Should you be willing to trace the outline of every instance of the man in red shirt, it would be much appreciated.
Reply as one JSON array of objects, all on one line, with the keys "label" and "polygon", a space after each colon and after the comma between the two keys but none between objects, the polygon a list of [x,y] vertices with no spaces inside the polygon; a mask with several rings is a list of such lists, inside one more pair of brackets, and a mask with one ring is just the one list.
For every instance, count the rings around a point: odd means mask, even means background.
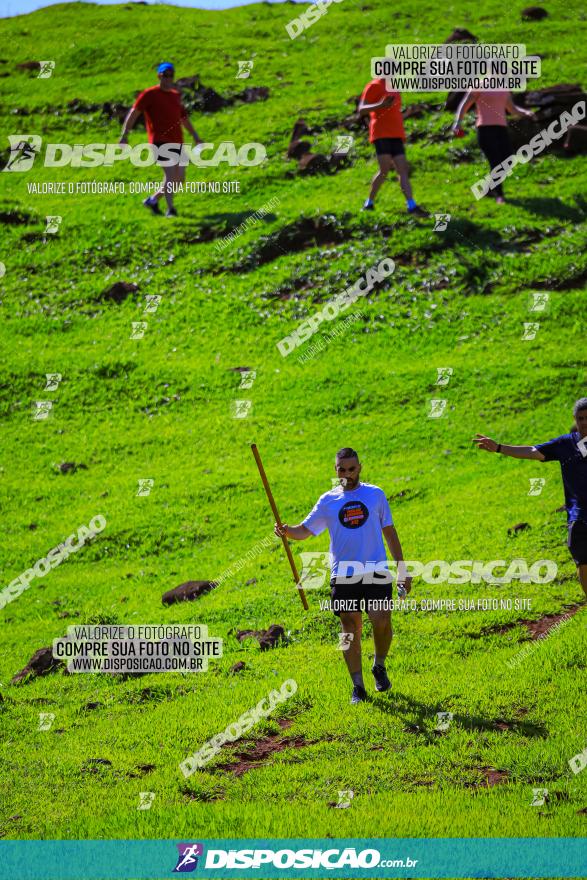
[{"label": "man in red shirt", "polygon": [[393,165],[398,174],[401,189],[406,199],[408,212],[416,216],[428,216],[427,212],[417,205],[413,198],[404,146],[405,134],[401,109],[401,96],[399,92],[387,92],[385,78],[377,78],[368,83],[362,94],[358,109],[359,116],[370,116],[369,139],[375,147],[379,168],[372,180],[369,196],[363,205],[363,210],[373,210],[375,197]]},{"label": "man in red shirt", "polygon": [[185,180],[185,166],[180,163],[183,142],[182,125],[186,128],[193,138],[196,145],[202,142],[190,121],[178,90],[174,88],[174,66],[169,63],[161,63],[157,69],[159,85],[151,87],[140,93],[124,121],[120,144],[128,143],[127,137],[140,115],[144,114],[149,143],[159,152],[162,147],[166,148],[160,160],[168,160],[170,155],[177,155],[177,163],[163,165],[164,179],[160,189],[142,203],[157,215],[161,213],[158,204],[159,199],[164,195],[167,203],[167,217],[177,216],[173,203],[173,189]]}]

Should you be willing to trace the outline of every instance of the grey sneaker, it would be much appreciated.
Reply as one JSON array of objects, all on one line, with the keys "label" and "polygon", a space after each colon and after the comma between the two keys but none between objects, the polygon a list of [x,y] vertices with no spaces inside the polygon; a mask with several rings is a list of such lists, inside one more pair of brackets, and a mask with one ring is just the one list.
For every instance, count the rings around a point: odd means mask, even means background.
[{"label": "grey sneaker", "polygon": [[355,685],[352,693],[351,700],[351,704],[356,704],[367,700],[367,694],[365,689],[359,685]]},{"label": "grey sneaker", "polygon": [[381,665],[373,665],[372,671],[375,681],[375,687],[378,692],[386,691],[391,688],[391,683],[387,674],[385,667]]}]

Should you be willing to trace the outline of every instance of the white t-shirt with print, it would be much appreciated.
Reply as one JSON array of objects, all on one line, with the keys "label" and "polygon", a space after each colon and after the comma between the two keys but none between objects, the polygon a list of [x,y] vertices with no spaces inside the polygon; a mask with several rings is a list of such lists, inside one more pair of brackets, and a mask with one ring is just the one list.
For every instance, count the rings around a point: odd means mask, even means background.
[{"label": "white t-shirt with print", "polygon": [[380,564],[386,561],[387,557],[382,532],[382,528],[393,524],[392,514],[386,497],[382,489],[374,485],[360,482],[357,488],[351,491],[345,491],[341,485],[321,496],[312,510],[302,523],[316,537],[328,528],[330,535],[331,576],[336,577],[340,561],[357,561],[365,565],[369,563]]}]

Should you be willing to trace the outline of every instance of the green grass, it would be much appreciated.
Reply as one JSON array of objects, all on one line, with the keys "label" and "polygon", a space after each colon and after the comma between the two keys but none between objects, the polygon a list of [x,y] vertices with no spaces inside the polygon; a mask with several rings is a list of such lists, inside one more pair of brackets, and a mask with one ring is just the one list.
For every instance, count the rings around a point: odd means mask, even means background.
[{"label": "green grass", "polygon": [[[8,63],[0,63],[3,131],[36,133],[53,142],[113,141],[120,129],[99,114],[67,115],[68,100],[131,102],[136,91],[151,84],[160,54],[226,95],[252,84],[270,87],[269,101],[193,117],[204,139],[266,144],[268,162],[259,168],[188,170],[189,180],[240,180],[240,195],[180,195],[176,222],[147,216],[137,196],[36,196],[27,192],[26,181],[153,180],[158,173],[121,164],[113,169],[36,169],[30,175],[3,175],[3,210],[19,210],[30,217],[23,225],[3,225],[1,417],[3,446],[0,495],[4,518],[0,550],[6,584],[99,512],[107,518],[104,532],[1,611],[2,836],[18,839],[223,837],[581,836],[586,832],[587,774],[572,775],[567,760],[585,748],[585,628],[583,612],[541,644],[514,671],[506,665],[528,638],[522,624],[502,634],[484,632],[495,625],[562,611],[582,596],[567,549],[559,469],[481,454],[470,443],[476,430],[512,443],[540,442],[570,429],[572,401],[585,393],[584,292],[586,261],[585,159],[545,156],[516,171],[505,187],[515,201],[503,207],[473,200],[468,187],[486,171],[471,129],[460,144],[472,161],[459,162],[445,134],[452,117],[444,112],[406,122],[415,196],[431,211],[453,215],[446,234],[406,217],[395,180],[383,187],[375,216],[358,213],[375,165],[364,133],[357,140],[351,166],[333,176],[300,177],[285,156],[290,130],[300,114],[312,125],[344,116],[369,76],[369,59],[390,42],[441,42],[454,26],[467,27],[487,42],[521,42],[544,55],[542,85],[579,80],[580,5],[551,0],[546,21],[531,25],[498,2],[455,2],[445,16],[429,1],[396,12],[380,0],[344,0],[293,43],[283,29],[295,7],[258,5],[217,13],[167,7],[64,5],[0,22]],[[199,602],[163,608],[160,595],[187,579],[214,579],[272,532],[272,519],[250,451],[258,443],[283,518],[298,523],[330,484],[335,449],[349,444],[361,451],[365,479],[386,489],[407,559],[553,559],[560,571],[550,585],[415,585],[414,597],[530,598],[531,611],[395,614],[390,670],[394,691],[352,711],[334,616],[319,610],[326,591],[309,592],[310,612],[303,612],[278,541]],[[98,614],[118,623],[200,622],[224,641],[224,656],[200,676],[154,675],[134,680],[53,674],[17,687],[8,682],[38,648]],[[294,722],[285,734],[306,739],[238,778],[218,768],[230,749],[185,781],[177,764],[289,677],[299,686],[280,713]],[[280,356],[275,343],[386,255],[398,264],[393,276],[356,306],[364,316],[306,365]],[[258,264],[262,240],[301,218],[329,214],[341,240]],[[224,235],[274,196],[280,200],[272,217],[253,226],[218,255],[213,242],[193,243],[203,225],[213,223]],[[274,624],[290,632],[287,644],[268,653],[236,640],[234,630]],[[48,81],[15,70],[15,63],[35,58],[56,60],[56,72]],[[102,302],[99,294],[115,281],[134,281],[140,289],[121,304]],[[528,311],[531,292],[550,291],[549,309],[537,317]],[[484,766],[509,771],[506,784],[482,786]],[[230,405],[238,397],[254,401],[248,419],[232,419]],[[328,805],[342,788],[355,791],[350,809],[333,811]],[[248,733],[249,742],[280,730],[273,716]],[[552,799],[544,809],[530,807],[533,787],[548,787]],[[33,401],[55,401],[47,421],[32,420]],[[427,418],[432,397],[449,399],[445,418]],[[438,711],[455,713],[446,736],[434,735]],[[62,214],[60,233],[43,237],[44,216]],[[256,61],[250,81],[235,80],[238,59]],[[239,390],[239,366],[257,370],[251,391]],[[163,296],[157,314],[142,316],[146,293]],[[455,370],[448,388],[435,387],[437,366]],[[137,811],[140,790],[156,792],[151,810]],[[531,476],[548,479],[541,496],[528,496]],[[38,732],[39,712],[56,713],[51,731]],[[57,392],[43,391],[49,371],[64,375]],[[536,340],[522,341],[522,324],[539,320]],[[148,321],[144,339],[130,340],[131,322]],[[156,481],[149,497],[136,497],[139,478]],[[56,468],[64,460],[88,467],[64,476]],[[336,130],[317,135],[316,149],[327,150]],[[512,539],[507,529],[522,520],[533,527]],[[112,762],[91,774],[86,763],[97,757]],[[368,624],[364,636],[364,667],[373,648]],[[327,550],[324,535],[301,549]],[[229,668],[241,659],[246,672],[230,677]],[[155,764],[153,772],[137,776],[139,764]]]}]

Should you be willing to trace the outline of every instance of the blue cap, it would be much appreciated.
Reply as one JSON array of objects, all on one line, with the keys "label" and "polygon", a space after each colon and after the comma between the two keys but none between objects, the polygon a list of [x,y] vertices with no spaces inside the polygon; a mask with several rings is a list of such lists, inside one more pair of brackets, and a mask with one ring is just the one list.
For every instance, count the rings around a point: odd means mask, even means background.
[{"label": "blue cap", "polygon": [[169,70],[174,71],[174,66],[170,63],[166,62],[160,64],[157,69],[157,74],[161,74]]}]

